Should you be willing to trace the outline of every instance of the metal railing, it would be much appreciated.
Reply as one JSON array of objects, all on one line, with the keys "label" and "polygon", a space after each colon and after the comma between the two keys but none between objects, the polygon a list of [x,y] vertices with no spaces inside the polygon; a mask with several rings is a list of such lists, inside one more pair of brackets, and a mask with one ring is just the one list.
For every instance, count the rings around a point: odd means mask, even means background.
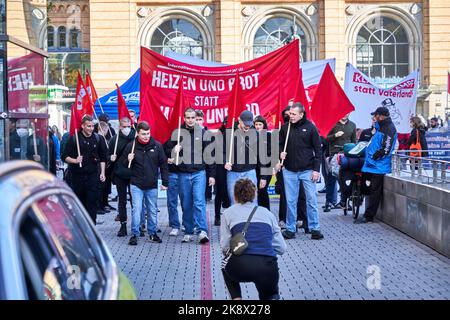
[{"label": "metal railing", "polygon": [[395,176],[409,179],[426,184],[433,184],[446,189],[450,189],[450,160],[450,149],[443,150],[423,150],[421,151],[435,154],[439,153],[439,159],[428,157],[423,157],[411,156],[410,153],[418,151],[410,150],[398,150],[393,154],[392,161],[392,175]]}]

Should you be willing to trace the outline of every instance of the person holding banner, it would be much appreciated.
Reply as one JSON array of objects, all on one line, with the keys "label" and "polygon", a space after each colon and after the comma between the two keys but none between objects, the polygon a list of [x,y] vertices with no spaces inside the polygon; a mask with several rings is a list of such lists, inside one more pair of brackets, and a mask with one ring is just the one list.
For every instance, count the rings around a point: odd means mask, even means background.
[{"label": "person holding banner", "polygon": [[307,205],[307,212],[308,228],[311,232],[311,239],[316,240],[324,239],[324,237],[320,230],[316,190],[316,183],[320,177],[321,149],[320,137],[317,129],[311,121],[307,120],[304,106],[300,102],[295,102],[290,110],[290,122],[283,125],[280,131],[280,138],[279,143],[281,152],[280,155],[281,162],[277,164],[276,169],[279,170],[284,166],[283,171],[284,184],[286,193],[287,208],[286,230],[283,231],[283,236],[287,239],[295,239],[297,211],[297,205],[299,193],[299,185],[301,180],[305,190]]},{"label": "person holding banner", "polygon": [[[183,215],[183,224],[185,228],[185,234],[182,241],[184,243],[192,241],[192,237],[194,232],[194,221],[196,220],[199,226],[199,243],[204,244],[209,242],[208,233],[208,227],[206,217],[206,201],[205,196],[206,182],[206,176],[210,177],[208,183],[212,187],[215,183],[215,170],[214,165],[205,163],[204,154],[204,149],[212,142],[204,141],[203,137],[206,131],[204,128],[200,128],[196,123],[196,115],[195,110],[191,108],[187,108],[184,112],[184,124],[182,124],[180,129],[175,129],[172,134],[172,139],[168,141],[167,146],[171,153],[170,163],[175,163],[178,170],[178,181],[179,193]],[[180,135],[181,139],[179,145],[174,138]],[[178,165],[176,162],[178,153]]]},{"label": "person holding banner", "polygon": [[74,191],[88,212],[94,224],[96,224],[96,220],[98,207],[97,207],[99,196],[99,183],[105,181],[105,172],[107,152],[105,143],[101,143],[100,137],[94,132],[94,125],[93,118],[86,114],[81,121],[81,131],[75,133],[78,137],[80,154],[78,154],[77,145],[74,137],[69,138],[65,147],[62,158],[65,162],[69,164],[69,169],[71,173],[71,186]]},{"label": "person holding banner", "polygon": [[130,169],[118,160],[122,157],[125,147],[135,139],[135,131],[131,126],[131,120],[126,117],[120,118],[119,127],[119,133],[112,138],[109,143],[109,160],[112,164],[113,168],[113,180],[116,186],[118,194],[118,203],[119,219],[121,226],[117,234],[118,237],[123,237],[127,235],[127,213],[126,209],[127,195],[127,189],[130,183],[131,173],[132,173]]},{"label": "person holding banner", "polygon": [[137,136],[136,140],[130,141],[125,148],[119,161],[128,169],[130,162],[131,175],[132,211],[132,224],[131,228],[132,234],[128,244],[131,245],[137,245],[137,238],[141,233],[140,228],[142,208],[144,200],[148,210],[147,225],[150,241],[161,244],[162,240],[157,236],[157,218],[158,176],[160,170],[162,182],[161,190],[167,190],[168,184],[168,173],[167,160],[162,145],[151,136],[151,128],[147,122],[143,121],[137,125]]},{"label": "person holding banner", "polygon": [[[262,139],[264,139],[263,142],[266,146],[266,152],[270,158],[271,152],[271,133],[266,130],[268,130],[267,121],[263,116],[259,115],[254,118],[254,126],[256,130],[259,134]],[[257,193],[257,197],[258,205],[267,208],[270,212],[270,201],[268,193],[269,180],[263,188],[258,188]],[[261,166],[257,164],[256,172],[258,185],[260,184],[261,178]]]},{"label": "person holding banner", "polygon": [[377,120],[376,127],[376,132],[366,149],[366,153],[365,162],[361,172],[371,173],[370,194],[369,201],[362,221],[357,223],[368,223],[373,221],[378,209],[383,193],[383,185],[384,175],[391,172],[392,154],[394,151],[397,139],[397,131],[390,116],[389,109],[386,107],[378,107],[375,111],[370,114]]}]

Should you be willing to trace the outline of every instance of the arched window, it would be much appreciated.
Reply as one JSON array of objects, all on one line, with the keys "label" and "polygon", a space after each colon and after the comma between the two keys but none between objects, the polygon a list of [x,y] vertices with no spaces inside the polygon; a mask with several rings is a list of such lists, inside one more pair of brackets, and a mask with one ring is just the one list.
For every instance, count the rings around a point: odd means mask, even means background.
[{"label": "arched window", "polygon": [[66,28],[64,26],[60,26],[58,29],[58,46],[59,48],[63,48],[67,47],[66,38]]},{"label": "arched window", "polygon": [[294,22],[294,18],[290,19],[282,17],[275,17],[267,20],[259,27],[255,35],[253,46],[253,57],[256,58],[268,53],[282,46],[291,41],[295,38],[299,38],[301,42],[301,50],[302,60],[306,58],[306,50],[307,46],[305,34],[300,25]]},{"label": "arched window", "polygon": [[387,17],[379,16],[371,19],[362,26],[358,33],[356,43],[356,64],[359,69],[371,78],[401,78],[405,76],[409,73],[409,40],[405,29],[399,22]]},{"label": "arched window", "polygon": [[204,40],[200,31],[193,23],[185,19],[176,18],[168,20],[159,25],[154,32],[151,39],[150,48],[155,51],[164,55],[168,51],[172,51],[180,54],[187,55],[199,58],[204,58]]},{"label": "arched window", "polygon": [[48,26],[47,29],[47,42],[48,48],[53,48],[55,45],[55,34],[54,27],[52,26]]},{"label": "arched window", "polygon": [[81,31],[75,27],[72,27],[70,31],[70,36],[69,40],[70,48],[80,48],[81,46],[80,42],[81,38]]}]

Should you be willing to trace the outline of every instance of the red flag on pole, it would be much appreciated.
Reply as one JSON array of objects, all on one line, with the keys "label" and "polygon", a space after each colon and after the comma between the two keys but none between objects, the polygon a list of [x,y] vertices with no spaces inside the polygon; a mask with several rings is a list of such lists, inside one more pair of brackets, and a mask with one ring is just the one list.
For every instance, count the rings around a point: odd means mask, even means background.
[{"label": "red flag on pole", "polygon": [[186,98],[184,95],[183,80],[181,79],[176,98],[174,108],[172,112],[172,114],[169,119],[169,128],[171,133],[179,127],[181,117],[183,116],[183,113],[186,108],[187,104]]},{"label": "red flag on pole", "polygon": [[280,78],[278,101],[277,111],[275,119],[274,128],[280,129],[282,124],[283,124],[283,120],[282,113],[285,107],[287,106],[288,102],[285,97],[282,78],[281,80]]},{"label": "red flag on pole", "polygon": [[[171,131],[169,129],[169,124],[166,118],[163,113],[159,107],[149,107],[147,108],[141,108],[140,113],[139,122],[144,121],[148,122],[151,128],[151,134],[154,138],[156,140],[163,144],[169,139],[171,135]],[[146,106],[152,106],[157,104],[151,104],[150,99],[152,99],[149,91],[141,92],[141,98],[145,99]]]},{"label": "red flag on pole", "polygon": [[130,119],[131,123],[132,126],[134,123],[131,116],[130,117],[129,111],[126,105],[125,99],[124,99],[122,94],[120,90],[120,87],[116,84],[118,96],[118,119],[126,118]]},{"label": "red flag on pole", "polygon": [[78,71],[78,80],[77,85],[75,102],[72,106],[71,111],[71,115],[70,134],[72,135],[75,131],[81,129],[81,121],[84,115],[88,115],[93,116],[93,107],[91,101],[84,84],[81,75]]},{"label": "red flag on pole", "polygon": [[89,73],[87,69],[86,72],[86,88],[89,95],[93,105],[97,101],[98,97],[96,91]]},{"label": "red flag on pole", "polygon": [[294,99],[294,102],[300,102],[304,107],[308,114],[310,110],[310,107],[305,91],[302,75],[302,70],[300,67],[299,71],[299,75],[297,81],[296,91]]},{"label": "red flag on pole", "polygon": [[335,126],[335,124],[347,114],[355,110],[355,109],[336,79],[333,72],[328,64],[327,64],[318,86],[317,91],[311,106],[311,117],[322,136],[326,136],[331,129]]},{"label": "red flag on pole", "polygon": [[242,102],[241,97],[241,89],[239,73],[236,73],[235,80],[228,104],[228,115],[227,128],[232,128],[233,125],[240,115],[242,111],[246,110],[246,105]]},{"label": "red flag on pole", "polygon": [[78,118],[78,114],[75,109],[75,105],[74,103],[71,107],[71,113],[70,126],[69,130],[70,136],[73,136],[80,128],[81,123],[81,119]]}]

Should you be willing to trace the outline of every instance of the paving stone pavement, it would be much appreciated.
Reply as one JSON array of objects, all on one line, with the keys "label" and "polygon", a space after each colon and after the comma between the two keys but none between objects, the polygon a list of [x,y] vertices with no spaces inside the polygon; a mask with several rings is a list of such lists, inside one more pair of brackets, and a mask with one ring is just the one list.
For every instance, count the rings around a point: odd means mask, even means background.
[{"label": "paving stone pavement", "polygon": [[[309,236],[299,231],[296,238],[287,241],[288,247],[286,253],[279,258],[280,279],[279,283],[280,293],[283,299],[313,300],[318,299],[350,299],[354,300],[381,299],[450,299],[450,260],[398,231],[380,222],[366,225],[355,225],[351,216],[344,216],[341,209],[325,213],[320,208],[320,222],[325,239],[318,241],[310,240]],[[109,247],[119,266],[132,282],[140,299],[169,300],[230,299],[220,269],[221,255],[219,241],[219,227],[213,226],[214,216],[214,206],[212,201],[207,206],[211,242],[206,245],[201,245],[196,241],[189,243],[181,243],[182,237],[181,233],[176,237],[169,236],[168,218],[165,199],[159,199],[158,225],[161,230],[160,236],[163,242],[159,244],[150,242],[148,235],[138,239],[138,246],[128,246],[128,237],[120,238],[116,236],[120,224],[114,221],[115,211],[99,217],[97,229]],[[258,299],[258,294],[253,284],[241,284],[244,299]],[[277,215],[278,207],[278,199],[271,199],[272,211]],[[319,209],[325,200],[323,195],[319,195]],[[117,206],[117,202],[110,202],[112,206]]]}]

